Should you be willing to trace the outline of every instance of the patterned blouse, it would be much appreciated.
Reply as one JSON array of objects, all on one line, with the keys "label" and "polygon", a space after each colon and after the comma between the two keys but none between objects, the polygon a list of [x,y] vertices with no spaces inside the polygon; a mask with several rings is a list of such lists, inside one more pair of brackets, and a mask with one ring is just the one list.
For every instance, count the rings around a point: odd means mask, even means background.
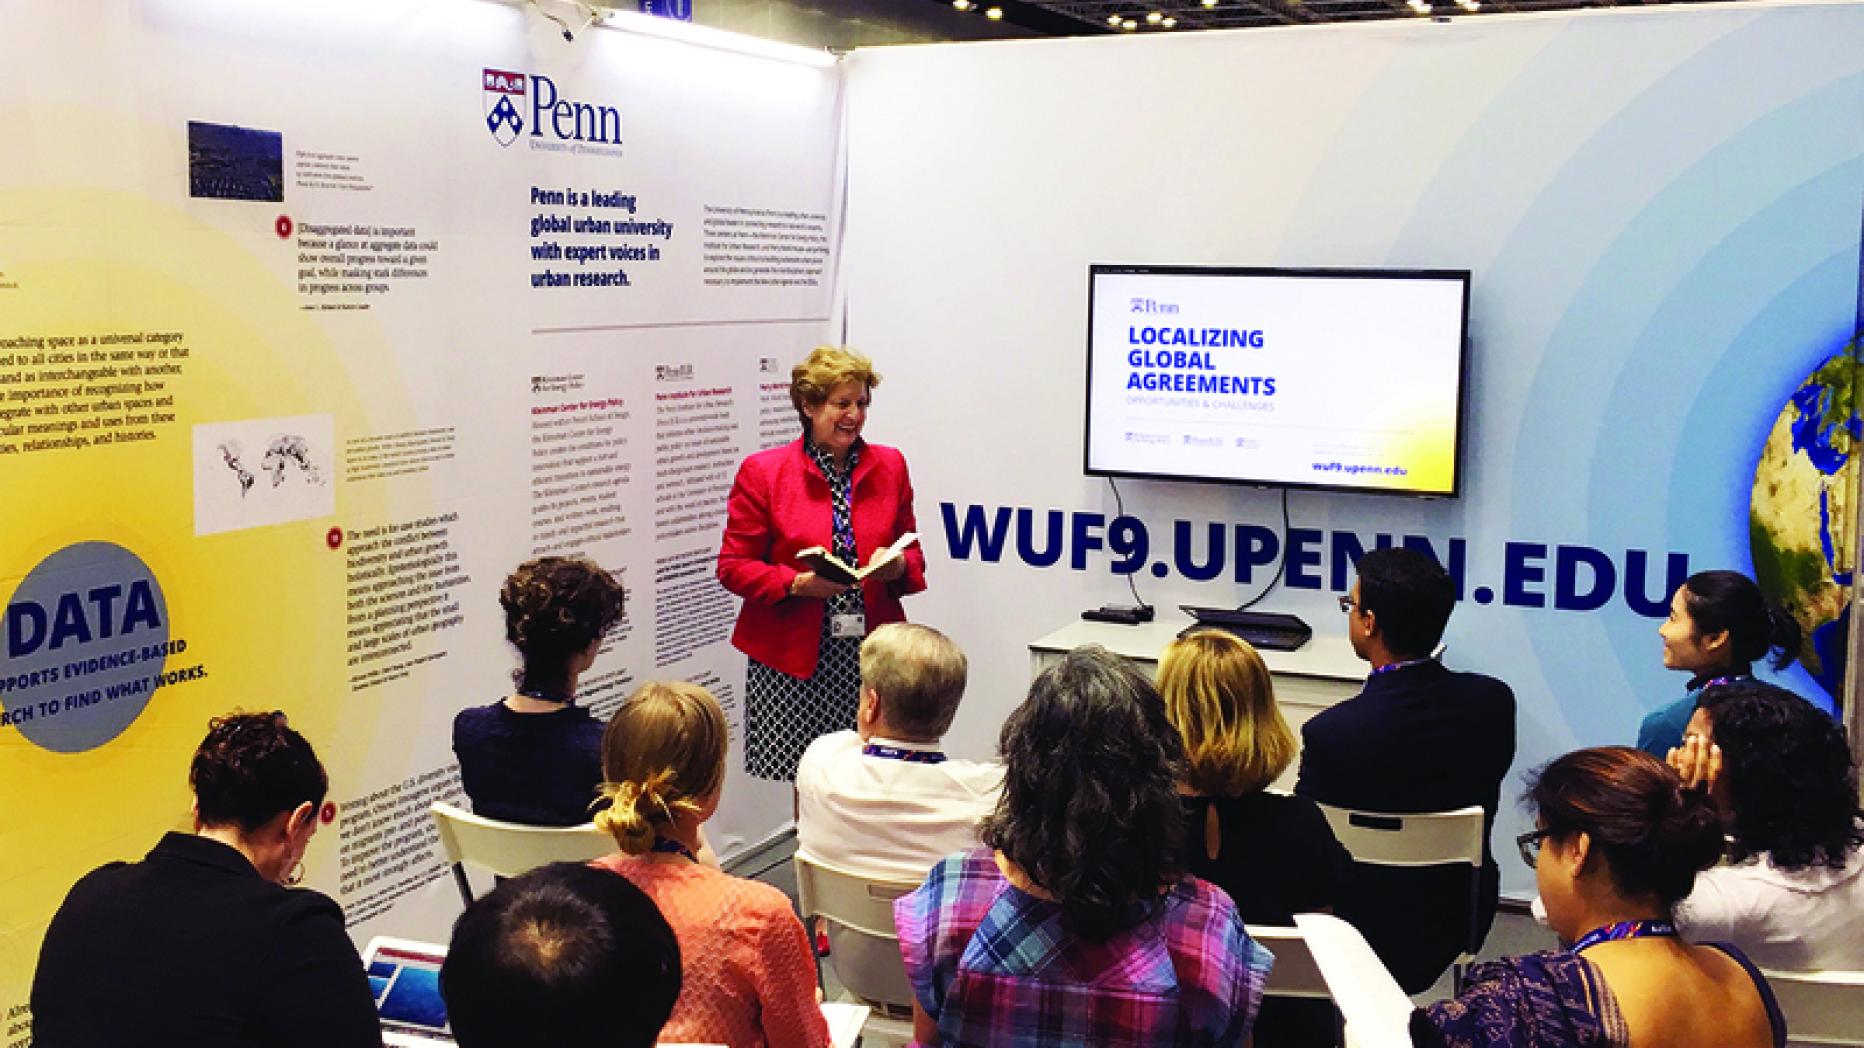
[{"label": "patterned blouse", "polygon": [[[830,489],[832,513],[832,554],[846,563],[860,568],[851,514],[852,476],[860,459],[863,444],[858,441],[849,449],[847,470],[837,470],[832,454],[805,436],[803,449],[821,472]],[[864,604],[861,586],[856,585],[828,600],[827,616],[863,611]]]},{"label": "patterned blouse", "polygon": [[[1595,967],[1576,954],[1565,951],[1546,951],[1475,964],[1467,973],[1464,991],[1459,997],[1431,1005],[1412,1021],[1412,1041],[1425,1048],[1629,1048],[1629,1033],[1616,998]],[[1783,1016],[1766,979],[1737,948],[1724,943],[1704,943],[1736,959],[1754,982],[1771,1026],[1774,1046],[1784,1046],[1787,1032]]]},{"label": "patterned blouse", "polygon": [[1243,1044],[1254,1022],[1273,957],[1249,938],[1230,899],[1207,882],[1188,876],[1152,903],[1134,905],[1135,923],[1103,942],[1083,940],[1060,927],[1060,905],[1022,892],[1007,883],[987,847],[954,854],[933,868],[923,886],[895,901],[895,918],[908,975],[919,1005],[936,1021],[945,1046],[1016,1046],[1020,1048],[1086,1044],[1110,1046],[1230,1046]]}]

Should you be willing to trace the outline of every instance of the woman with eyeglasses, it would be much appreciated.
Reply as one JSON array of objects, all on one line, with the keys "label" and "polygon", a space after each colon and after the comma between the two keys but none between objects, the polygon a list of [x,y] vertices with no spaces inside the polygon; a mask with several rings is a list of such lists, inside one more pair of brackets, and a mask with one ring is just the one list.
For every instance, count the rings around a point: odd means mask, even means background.
[{"label": "woman with eyeglasses", "polygon": [[109,863],[83,877],[70,891],[46,930],[31,994],[35,1043],[56,1048],[167,1044],[229,1048],[380,1048],[381,1032],[369,984],[337,903],[314,890],[290,888],[302,875],[301,859],[319,823],[328,778],[309,743],[274,712],[216,717],[191,761],[193,833],[168,832],[140,863]]},{"label": "woman with eyeglasses", "polygon": [[1662,761],[1629,747],[1578,750],[1553,761],[1530,782],[1528,799],[1537,812],[1537,829],[1517,838],[1523,859],[1535,868],[1539,893],[1563,948],[1480,964],[1471,969],[1463,995],[1431,1006],[1413,1020],[1414,1044],[1455,1048],[1588,1048],[1595,1045],[1622,1048],[1763,1048],[1785,1044],[1785,1023],[1762,975],[1737,948],[1723,943],[1695,944],[1678,937],[1672,909],[1689,893],[1698,873],[1715,862],[1722,849],[1721,825],[1708,798],[1684,785]]}]

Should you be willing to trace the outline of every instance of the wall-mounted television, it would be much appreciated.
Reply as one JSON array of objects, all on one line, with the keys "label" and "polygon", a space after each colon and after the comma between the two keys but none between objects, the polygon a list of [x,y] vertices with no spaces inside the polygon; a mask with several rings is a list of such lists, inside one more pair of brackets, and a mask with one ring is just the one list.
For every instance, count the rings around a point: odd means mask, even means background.
[{"label": "wall-mounted television", "polygon": [[1470,272],[1461,270],[1284,269],[1094,264],[1090,266],[1085,459],[1087,474],[1453,498],[1460,493]]}]

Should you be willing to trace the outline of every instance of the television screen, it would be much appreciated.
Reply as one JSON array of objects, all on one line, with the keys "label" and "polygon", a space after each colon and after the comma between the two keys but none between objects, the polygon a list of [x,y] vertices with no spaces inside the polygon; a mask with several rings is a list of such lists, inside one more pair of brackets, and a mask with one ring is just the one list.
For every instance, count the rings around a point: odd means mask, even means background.
[{"label": "television screen", "polygon": [[1454,497],[1460,490],[1461,426],[1469,271],[1287,270],[1170,266],[1092,265],[1090,269],[1085,470],[1090,474]]}]

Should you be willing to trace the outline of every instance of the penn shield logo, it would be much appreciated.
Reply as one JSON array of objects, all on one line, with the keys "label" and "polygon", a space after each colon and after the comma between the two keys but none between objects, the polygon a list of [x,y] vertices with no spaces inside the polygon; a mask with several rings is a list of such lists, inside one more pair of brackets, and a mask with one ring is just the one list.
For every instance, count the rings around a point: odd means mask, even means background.
[{"label": "penn shield logo", "polygon": [[527,92],[527,78],[525,74],[487,68],[483,70],[483,90],[486,127],[501,146],[509,147],[524,130],[523,107]]},{"label": "penn shield logo", "polygon": [[533,139],[532,147],[558,150],[589,151],[562,143],[588,143],[614,147],[622,145],[621,114],[616,106],[596,104],[563,97],[555,83],[547,76],[487,68],[481,73],[486,129],[505,148],[524,136]]}]

